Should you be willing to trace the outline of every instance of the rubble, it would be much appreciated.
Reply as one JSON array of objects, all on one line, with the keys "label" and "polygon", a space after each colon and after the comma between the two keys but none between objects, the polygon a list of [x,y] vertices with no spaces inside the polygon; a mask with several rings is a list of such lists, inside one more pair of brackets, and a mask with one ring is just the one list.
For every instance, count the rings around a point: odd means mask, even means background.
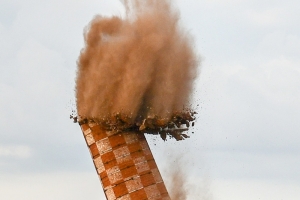
[{"label": "rubble", "polygon": [[174,112],[170,118],[162,118],[158,116],[149,116],[145,118],[140,117],[137,119],[133,119],[129,116],[125,116],[119,113],[112,116],[99,118],[82,118],[78,116],[71,115],[70,118],[74,119],[74,123],[82,124],[91,122],[96,123],[102,126],[105,130],[112,131],[120,132],[129,131],[136,131],[149,134],[158,135],[165,141],[166,141],[168,137],[176,139],[177,141],[186,139],[190,137],[184,133],[189,130],[190,126],[194,126],[195,120],[195,116],[197,113],[193,111],[183,111],[181,112]]}]

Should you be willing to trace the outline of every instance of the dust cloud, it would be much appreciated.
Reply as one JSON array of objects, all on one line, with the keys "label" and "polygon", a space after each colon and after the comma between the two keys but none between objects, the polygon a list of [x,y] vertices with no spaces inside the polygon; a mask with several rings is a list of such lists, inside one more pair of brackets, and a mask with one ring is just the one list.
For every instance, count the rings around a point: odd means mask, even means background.
[{"label": "dust cloud", "polygon": [[86,28],[84,33],[85,45],[79,56],[76,83],[76,103],[78,116],[82,119],[92,119],[105,120],[113,116],[117,116],[128,123],[135,123],[144,119],[157,117],[169,121],[177,113],[189,107],[189,102],[192,90],[193,82],[198,72],[199,59],[194,50],[192,38],[188,32],[183,29],[179,22],[179,13],[171,4],[169,0],[123,0],[126,10],[126,17],[112,16],[114,17],[96,16]]}]

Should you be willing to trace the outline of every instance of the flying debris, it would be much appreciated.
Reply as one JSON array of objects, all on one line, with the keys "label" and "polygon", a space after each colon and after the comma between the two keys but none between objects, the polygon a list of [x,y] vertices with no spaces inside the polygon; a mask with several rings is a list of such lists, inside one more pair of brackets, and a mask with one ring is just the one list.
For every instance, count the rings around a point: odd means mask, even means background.
[{"label": "flying debris", "polygon": [[196,117],[194,116],[198,113],[191,111],[186,111],[184,112],[175,112],[169,120],[166,118],[161,118],[157,116],[150,116],[144,119],[138,118],[140,119],[132,120],[131,117],[119,114],[119,113],[111,117],[101,118],[102,119],[97,118],[89,119],[86,118],[82,119],[72,116],[74,122],[79,122],[79,124],[83,124],[92,122],[101,125],[105,130],[109,131],[118,132],[131,131],[156,135],[160,135],[163,140],[166,140],[168,135],[170,138],[174,138],[178,141],[183,140],[190,137],[183,132],[188,132],[191,123],[193,124]]}]

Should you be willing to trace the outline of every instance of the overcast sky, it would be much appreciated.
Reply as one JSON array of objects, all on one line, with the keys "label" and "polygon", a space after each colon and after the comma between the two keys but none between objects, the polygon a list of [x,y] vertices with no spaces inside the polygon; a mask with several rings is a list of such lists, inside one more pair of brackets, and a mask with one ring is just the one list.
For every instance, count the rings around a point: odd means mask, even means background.
[{"label": "overcast sky", "polygon": [[[175,5],[180,9],[182,25],[194,36],[196,48],[202,59],[200,76],[195,85],[195,103],[199,112],[196,127],[190,139],[182,142],[169,141],[163,142],[155,137],[147,137],[168,188],[171,168],[177,165],[182,167],[187,176],[187,183],[192,188],[189,193],[189,199],[216,200],[251,200],[255,199],[292,200],[300,199],[300,46],[300,3],[296,0],[176,0]],[[76,61],[83,44],[83,29],[96,14],[121,16],[125,11],[119,0],[0,0],[0,189],[0,199],[17,200],[62,200],[105,199],[103,192],[79,126],[69,119],[69,115],[74,107],[74,82],[76,70]]]}]

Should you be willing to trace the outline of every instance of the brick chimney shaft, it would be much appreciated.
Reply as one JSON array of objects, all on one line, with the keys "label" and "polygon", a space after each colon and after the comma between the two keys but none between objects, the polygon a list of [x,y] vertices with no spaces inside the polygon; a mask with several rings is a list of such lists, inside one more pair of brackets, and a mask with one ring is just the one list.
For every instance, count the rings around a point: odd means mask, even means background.
[{"label": "brick chimney shaft", "polygon": [[81,128],[94,163],[98,175],[101,181],[107,200],[144,200],[149,199],[166,200],[170,200],[170,198],[148,144],[143,133],[131,132],[125,132],[119,133],[103,130],[97,123],[87,123],[81,124]]}]

